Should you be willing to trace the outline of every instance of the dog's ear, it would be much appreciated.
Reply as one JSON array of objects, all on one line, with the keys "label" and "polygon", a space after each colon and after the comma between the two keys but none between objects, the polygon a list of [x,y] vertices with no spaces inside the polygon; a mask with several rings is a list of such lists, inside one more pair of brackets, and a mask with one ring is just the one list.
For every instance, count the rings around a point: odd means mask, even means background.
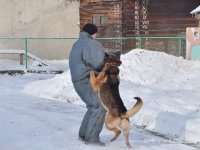
[{"label": "dog's ear", "polygon": [[119,66],[120,66],[122,62],[121,61],[121,60],[117,58],[117,57],[113,55],[109,55],[106,61],[106,63],[116,64],[114,65]]}]

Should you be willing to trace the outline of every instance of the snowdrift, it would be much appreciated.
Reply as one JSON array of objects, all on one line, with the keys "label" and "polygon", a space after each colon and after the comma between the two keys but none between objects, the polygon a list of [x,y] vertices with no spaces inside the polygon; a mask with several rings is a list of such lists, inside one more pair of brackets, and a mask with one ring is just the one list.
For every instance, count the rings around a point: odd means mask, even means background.
[{"label": "snowdrift", "polygon": [[[131,119],[132,124],[140,126],[148,130],[166,135],[166,136],[175,140],[186,141],[192,143],[200,142],[200,93],[199,95],[200,87],[200,80],[199,76],[200,72],[200,62],[196,61],[196,62],[183,59],[182,57],[177,57],[160,52],[151,51],[139,49],[135,49],[126,54],[121,56],[122,64],[120,67],[120,76],[121,80],[120,85],[120,93],[125,105],[129,108],[133,106],[135,102],[133,99],[134,96],[139,96],[144,100],[144,105],[142,109],[135,117]],[[66,72],[56,76],[51,79],[32,82],[24,88],[24,92],[28,94],[54,100],[58,100],[65,101],[83,106],[85,105],[80,99],[74,90],[71,81],[69,70]]]}]

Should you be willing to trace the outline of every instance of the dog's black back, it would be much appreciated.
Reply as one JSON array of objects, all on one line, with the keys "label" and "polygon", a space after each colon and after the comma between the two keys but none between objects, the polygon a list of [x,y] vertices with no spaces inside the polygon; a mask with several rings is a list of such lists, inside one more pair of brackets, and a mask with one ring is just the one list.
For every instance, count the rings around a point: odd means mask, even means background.
[{"label": "dog's black back", "polygon": [[100,97],[103,103],[109,111],[113,116],[121,116],[121,115],[126,113],[127,110],[125,106],[124,105],[119,93],[119,68],[116,66],[112,66],[107,69],[109,70],[106,70],[107,80],[105,83],[104,82],[100,88],[100,93],[99,91]]}]

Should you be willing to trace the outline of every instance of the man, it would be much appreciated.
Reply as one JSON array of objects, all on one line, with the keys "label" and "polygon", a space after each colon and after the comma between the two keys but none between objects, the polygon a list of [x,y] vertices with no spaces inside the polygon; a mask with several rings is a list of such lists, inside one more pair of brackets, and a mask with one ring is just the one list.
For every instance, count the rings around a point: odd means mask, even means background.
[{"label": "man", "polygon": [[69,64],[71,75],[72,80],[75,90],[80,97],[86,105],[87,111],[84,117],[79,130],[79,138],[84,141],[88,144],[94,144],[104,146],[105,144],[100,141],[99,136],[104,124],[106,111],[105,110],[102,106],[99,99],[98,95],[93,90],[90,83],[89,78],[89,73],[92,69],[93,70],[98,74],[101,70],[105,62],[106,56],[107,55],[104,51],[102,45],[95,40],[98,30],[95,24],[86,24],[83,28],[83,32],[80,33],[80,37],[79,38],[74,44],[71,51],[69,58]]}]

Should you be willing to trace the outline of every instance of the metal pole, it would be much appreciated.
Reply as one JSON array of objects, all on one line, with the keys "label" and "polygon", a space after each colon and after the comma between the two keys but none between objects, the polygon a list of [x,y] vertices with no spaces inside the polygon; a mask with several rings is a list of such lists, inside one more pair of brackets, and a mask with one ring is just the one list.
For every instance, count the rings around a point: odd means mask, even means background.
[{"label": "metal pole", "polygon": [[143,38],[139,37],[139,48],[142,49],[142,39]]},{"label": "metal pole", "polygon": [[179,38],[179,56],[183,56],[182,41],[182,38]]},{"label": "metal pole", "polygon": [[26,60],[25,58],[26,62],[26,69],[28,69],[28,40],[29,39],[25,38],[25,50]]}]

